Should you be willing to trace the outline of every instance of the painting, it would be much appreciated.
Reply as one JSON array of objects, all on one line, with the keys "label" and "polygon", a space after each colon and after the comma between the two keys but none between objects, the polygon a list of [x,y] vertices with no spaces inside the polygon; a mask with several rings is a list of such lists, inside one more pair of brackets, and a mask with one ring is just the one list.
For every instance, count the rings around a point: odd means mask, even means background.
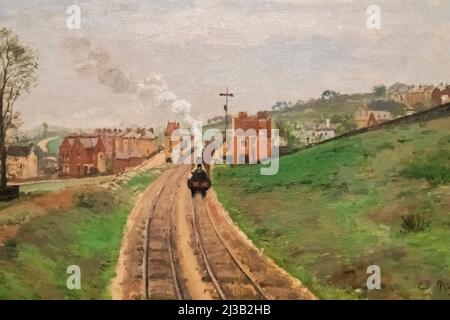
[{"label": "painting", "polygon": [[[443,0],[356,1],[350,0],[107,0],[28,1],[2,0],[0,8],[0,300],[186,300],[173,314],[212,317],[217,309],[192,305],[192,301],[239,300],[242,306],[219,311],[226,315],[251,314],[270,315],[270,300],[448,300],[450,296],[450,94],[448,53],[450,49],[450,2]],[[242,300],[253,300],[251,310]]]}]

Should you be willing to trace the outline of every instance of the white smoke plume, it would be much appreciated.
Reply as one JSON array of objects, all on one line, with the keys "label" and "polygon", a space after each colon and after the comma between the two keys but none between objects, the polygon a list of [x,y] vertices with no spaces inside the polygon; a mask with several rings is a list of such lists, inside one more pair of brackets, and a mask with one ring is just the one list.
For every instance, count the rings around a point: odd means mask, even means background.
[{"label": "white smoke plume", "polygon": [[192,123],[192,106],[188,101],[178,98],[176,94],[169,90],[168,86],[160,74],[155,74],[147,77],[141,81],[134,79],[129,73],[114,65],[110,56],[106,50],[102,48],[94,46],[91,41],[85,38],[72,38],[65,42],[65,46],[71,54],[77,73],[81,78],[90,79],[94,79],[114,93],[119,94],[129,94],[135,96],[143,108],[150,108],[155,112],[162,114],[164,118],[169,119],[178,120],[188,124]]}]

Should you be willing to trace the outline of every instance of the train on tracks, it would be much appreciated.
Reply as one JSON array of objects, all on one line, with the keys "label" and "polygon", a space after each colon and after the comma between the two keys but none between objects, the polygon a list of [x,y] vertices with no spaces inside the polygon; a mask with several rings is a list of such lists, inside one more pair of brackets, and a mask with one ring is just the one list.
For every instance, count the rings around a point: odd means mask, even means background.
[{"label": "train on tracks", "polygon": [[194,197],[196,193],[200,193],[203,197],[205,197],[207,192],[211,187],[211,181],[206,171],[204,170],[203,169],[201,164],[198,164],[196,169],[190,174],[192,174],[187,183],[188,187],[191,191],[192,198],[193,197]]}]

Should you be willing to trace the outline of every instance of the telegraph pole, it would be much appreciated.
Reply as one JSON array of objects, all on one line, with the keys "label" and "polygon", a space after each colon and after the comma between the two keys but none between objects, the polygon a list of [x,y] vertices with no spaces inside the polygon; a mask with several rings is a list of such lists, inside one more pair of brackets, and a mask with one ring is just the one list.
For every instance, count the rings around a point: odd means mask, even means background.
[{"label": "telegraph pole", "polygon": [[224,106],[225,116],[225,135],[228,125],[228,103],[229,97],[234,97],[234,94],[230,92],[229,91],[227,87],[225,93],[221,93],[218,95],[223,96],[226,98],[226,102]]}]

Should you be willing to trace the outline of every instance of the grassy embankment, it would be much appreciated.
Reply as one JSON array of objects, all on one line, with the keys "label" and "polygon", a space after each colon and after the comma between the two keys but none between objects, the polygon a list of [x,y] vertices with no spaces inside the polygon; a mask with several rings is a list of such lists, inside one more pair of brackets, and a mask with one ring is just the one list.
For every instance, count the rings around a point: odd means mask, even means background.
[{"label": "grassy embankment", "polygon": [[58,137],[54,139],[49,141],[46,147],[48,152],[54,154],[59,154],[59,149],[61,144],[63,140],[63,137],[59,136]]},{"label": "grassy embankment", "polygon": [[[155,169],[142,173],[123,183],[116,189],[106,188],[96,184],[80,185],[74,184],[56,191],[47,192],[44,190],[55,190],[53,184],[47,189],[44,184],[38,189],[27,186],[29,192],[19,200],[8,204],[0,204],[0,226],[4,230],[18,228],[18,232],[4,241],[0,249],[0,299],[109,299],[108,286],[115,273],[115,264],[117,260],[124,226],[138,194],[146,188],[159,174],[161,169]],[[66,268],[71,265],[78,265],[81,269],[81,290],[67,290],[66,285]]]},{"label": "grassy embankment", "polygon": [[[450,280],[450,118],[374,132],[318,146],[280,159],[280,172],[274,176],[260,176],[258,166],[219,167],[214,170],[213,181],[220,200],[228,210],[234,220],[250,238],[282,267],[299,279],[321,298],[440,298],[449,299],[450,293],[442,286]],[[373,264],[381,266],[382,290],[367,291],[364,286],[367,278],[366,268]],[[421,281],[429,282],[430,290],[419,290],[418,286]]]}]

